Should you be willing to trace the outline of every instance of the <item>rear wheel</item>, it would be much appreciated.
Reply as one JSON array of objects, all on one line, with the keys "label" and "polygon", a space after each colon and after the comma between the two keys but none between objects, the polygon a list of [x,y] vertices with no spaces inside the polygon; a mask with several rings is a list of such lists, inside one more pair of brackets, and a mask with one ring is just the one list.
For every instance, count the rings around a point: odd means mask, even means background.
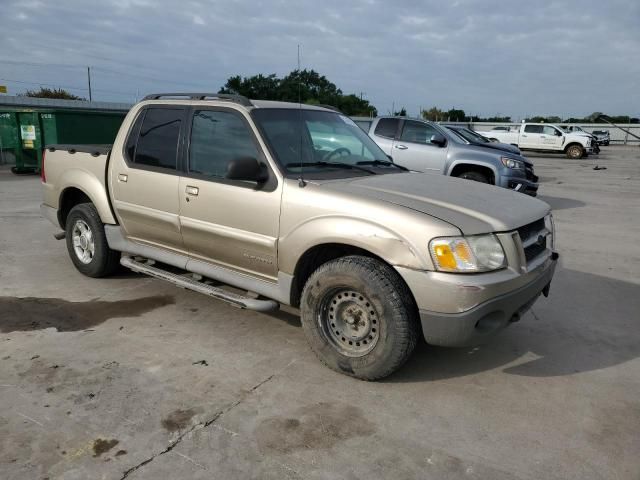
[{"label": "rear wheel", "polygon": [[367,380],[375,380],[388,376],[399,368],[408,359],[416,345],[419,330],[415,305],[408,289],[396,272],[380,260],[359,256],[347,256],[324,264],[311,275],[304,288],[301,300],[301,316],[303,329],[309,344],[320,360],[330,368],[344,374]]},{"label": "rear wheel", "polygon": [[583,157],[585,153],[584,149],[581,145],[575,144],[570,146],[566,149],[566,154],[568,158],[575,159],[579,159]]},{"label": "rear wheel", "polygon": [[490,182],[489,178],[484,174],[480,172],[474,171],[466,171],[458,175],[459,179],[460,178],[466,179],[482,183],[486,183],[489,184]]},{"label": "rear wheel", "polygon": [[67,248],[71,259],[77,269],[82,273],[90,277],[104,277],[114,272],[119,266],[120,253],[109,248],[101,219],[94,205],[90,203],[81,203],[72,208],[67,217],[65,227]]}]

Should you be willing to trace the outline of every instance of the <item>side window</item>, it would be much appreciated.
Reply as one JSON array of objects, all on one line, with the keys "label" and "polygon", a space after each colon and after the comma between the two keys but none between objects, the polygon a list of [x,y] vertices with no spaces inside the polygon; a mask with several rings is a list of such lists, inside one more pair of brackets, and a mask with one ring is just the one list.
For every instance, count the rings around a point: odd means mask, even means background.
[{"label": "side window", "polygon": [[127,160],[132,163],[135,156],[135,151],[138,140],[140,128],[145,115],[145,111],[143,109],[138,115],[129,133],[126,144],[125,149]]},{"label": "side window", "polygon": [[438,133],[436,129],[430,125],[424,123],[411,121],[405,121],[400,139],[401,140],[409,142],[425,144],[429,144],[432,136]]},{"label": "side window", "polygon": [[542,125],[538,125],[526,124],[525,127],[524,131],[527,133],[534,133],[541,134],[543,131],[543,127]]},{"label": "side window", "polygon": [[557,131],[556,128],[555,128],[551,126],[545,126],[544,125],[542,134],[548,135],[555,136]]},{"label": "side window", "polygon": [[392,118],[384,118],[379,120],[374,132],[378,136],[389,138],[394,138],[397,130],[399,120]]},{"label": "side window", "polygon": [[190,173],[196,173],[212,177],[222,178],[226,176],[228,165],[232,160],[243,157],[260,158],[249,129],[238,115],[230,112],[209,110],[201,110],[194,113],[191,131],[191,138],[189,152],[189,169]]},{"label": "side window", "polygon": [[148,108],[146,112],[140,129],[133,162],[139,165],[158,167],[176,170],[178,143],[183,113],[182,109],[156,108]]}]

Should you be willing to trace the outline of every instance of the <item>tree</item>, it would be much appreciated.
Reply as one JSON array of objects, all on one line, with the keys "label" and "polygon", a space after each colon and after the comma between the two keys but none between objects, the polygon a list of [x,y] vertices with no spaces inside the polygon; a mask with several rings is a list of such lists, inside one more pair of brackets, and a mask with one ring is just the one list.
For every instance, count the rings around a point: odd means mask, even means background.
[{"label": "tree", "polygon": [[441,121],[445,119],[446,113],[434,106],[428,110],[423,110],[422,113],[423,118],[427,120],[434,121]]},{"label": "tree", "polygon": [[393,113],[394,116],[401,116],[405,117],[407,116],[407,112],[405,107],[403,106],[400,110]]},{"label": "tree", "polygon": [[465,113],[464,110],[455,109],[455,107],[446,112],[447,121],[460,122],[468,121]]},{"label": "tree", "polygon": [[261,74],[250,77],[233,76],[229,78],[224,86],[220,89],[219,93],[237,93],[253,99],[274,100],[330,105],[339,109],[348,115],[376,116],[377,110],[368,101],[360,98],[353,94],[346,95],[333,83],[324,76],[313,70],[293,70],[280,80],[274,73],[266,76]]},{"label": "tree", "polygon": [[62,99],[73,100],[86,100],[86,98],[80,97],[73,94],[61,88],[53,88],[53,89],[42,87],[38,90],[28,90],[20,96],[42,98]]}]

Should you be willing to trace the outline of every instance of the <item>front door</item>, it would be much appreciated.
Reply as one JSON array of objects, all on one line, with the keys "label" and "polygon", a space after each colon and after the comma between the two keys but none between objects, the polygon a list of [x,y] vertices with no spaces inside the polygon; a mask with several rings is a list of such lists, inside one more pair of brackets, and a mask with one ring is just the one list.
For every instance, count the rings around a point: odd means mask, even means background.
[{"label": "front door", "polygon": [[[229,108],[202,108],[192,109],[190,116],[190,131],[185,151],[186,163],[186,173],[180,180],[180,219],[183,237],[189,253],[193,258],[273,280],[277,277],[277,243],[282,185],[269,168],[254,133],[245,117],[239,111]],[[232,160],[241,157],[251,157],[261,161],[270,179],[264,183],[229,180],[225,178],[228,166]]]},{"label": "front door", "polygon": [[130,132],[123,152],[112,151],[111,156],[111,172],[110,185],[119,222],[130,240],[185,252],[180,230],[179,217],[179,176],[178,172],[180,133],[184,126],[185,108],[168,106],[147,107],[140,112]]},{"label": "front door", "polygon": [[428,123],[410,120],[405,120],[402,127],[402,131],[398,139],[394,141],[392,157],[396,163],[412,170],[420,172],[434,172],[443,173],[446,160],[447,150],[447,146],[442,147],[435,144],[431,143],[432,136],[440,133],[437,129]]}]

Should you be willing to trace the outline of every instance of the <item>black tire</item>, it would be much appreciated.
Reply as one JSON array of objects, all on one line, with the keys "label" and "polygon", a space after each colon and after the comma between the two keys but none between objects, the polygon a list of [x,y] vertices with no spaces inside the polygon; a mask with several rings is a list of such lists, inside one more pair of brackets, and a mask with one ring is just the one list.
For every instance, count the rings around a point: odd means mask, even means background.
[{"label": "black tire", "polygon": [[[87,276],[97,278],[107,276],[116,271],[119,267],[120,253],[110,249],[107,242],[103,224],[94,205],[90,203],[81,203],[72,208],[67,217],[65,226],[67,247],[69,255],[77,270]],[[74,244],[74,232],[83,232],[86,226],[91,236],[85,235],[84,245],[88,248],[78,245],[79,251]],[[79,250],[89,253],[80,256]],[[90,247],[92,243],[94,253],[90,253]]]},{"label": "black tire", "polygon": [[566,150],[566,154],[568,158],[574,159],[578,159],[582,158],[585,154],[585,150],[584,149],[581,145],[577,144],[574,144],[569,146]]},{"label": "black tire", "polygon": [[[376,380],[386,377],[402,366],[414,350],[419,333],[417,309],[408,288],[394,270],[379,260],[361,256],[347,256],[323,264],[310,276],[303,290],[301,300],[301,316],[303,330],[312,349],[322,362],[335,371],[364,380]],[[350,326],[347,322],[355,320],[360,323]],[[344,330],[339,330],[338,322],[342,322]]]},{"label": "black tire", "polygon": [[489,178],[485,174],[475,171],[466,171],[459,174],[457,178],[461,178],[483,183],[489,184],[490,182]]}]

